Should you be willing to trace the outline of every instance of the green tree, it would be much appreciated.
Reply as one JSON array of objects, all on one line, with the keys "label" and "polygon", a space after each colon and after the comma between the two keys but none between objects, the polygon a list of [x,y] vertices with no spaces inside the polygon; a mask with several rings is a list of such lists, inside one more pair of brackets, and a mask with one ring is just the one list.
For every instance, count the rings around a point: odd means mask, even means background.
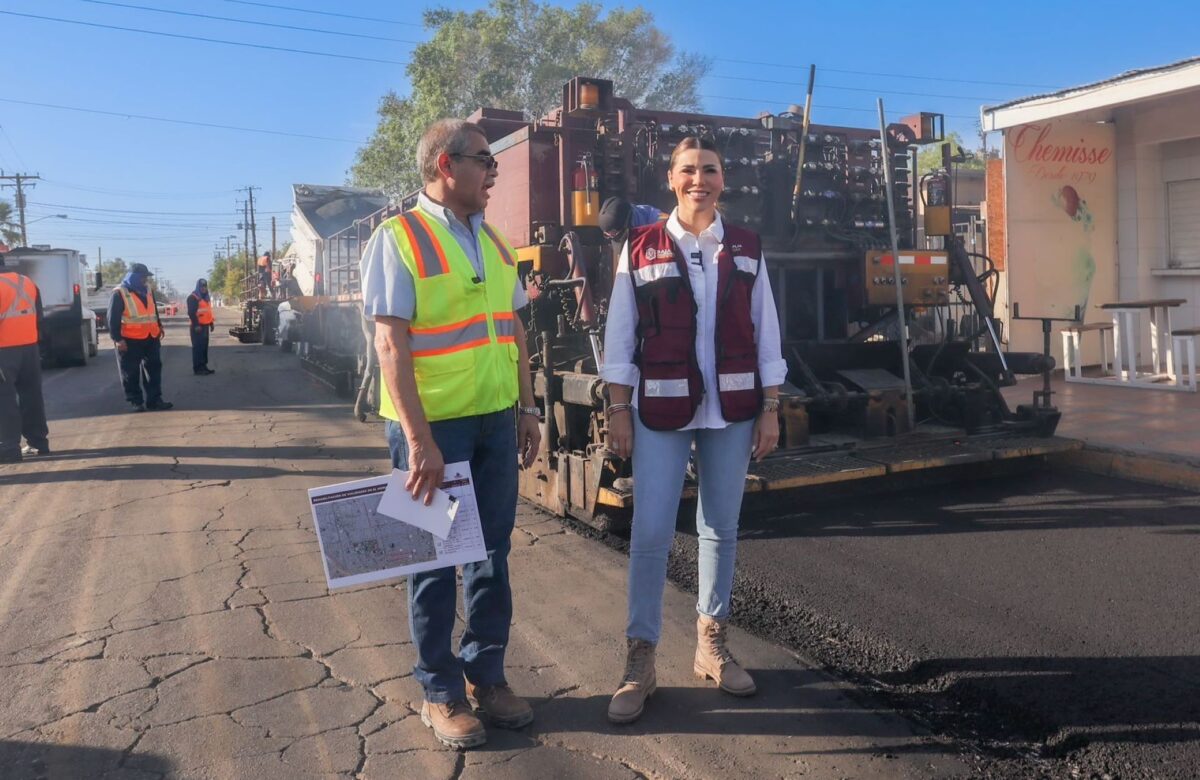
[{"label": "green tree", "polygon": [[19,225],[13,222],[13,209],[12,204],[6,201],[0,200],[0,242],[10,247],[17,247],[21,242],[21,236]]},{"label": "green tree", "polygon": [[106,261],[102,261],[99,268],[103,281],[105,285],[118,285],[128,272],[128,266],[122,258],[118,257]]},{"label": "green tree", "polygon": [[465,117],[481,106],[522,111],[528,119],[542,116],[561,100],[561,86],[577,74],[613,80],[616,92],[641,107],[669,110],[699,110],[698,82],[712,60],[695,54],[677,53],[668,36],[654,25],[651,14],[642,8],[605,10],[599,3],[583,2],[567,9],[532,0],[492,0],[487,9],[470,12],[436,9],[425,11],[424,22],[434,37],[416,47],[406,70],[413,88],[410,96],[402,98],[392,91],[382,97],[378,110],[379,120],[374,136],[359,151],[349,176],[355,185],[381,188],[390,195],[404,195],[421,185],[414,156],[420,134],[429,123],[440,117]]},{"label": "green tree", "polygon": [[215,292],[219,292],[223,291],[228,269],[228,261],[223,255],[214,255],[213,264],[208,273],[207,279],[209,283],[209,290]]},{"label": "green tree", "polygon": [[[985,166],[985,158],[981,151],[968,149],[959,133],[952,131],[946,135],[944,143],[950,144],[952,155],[959,156],[961,151],[966,159],[960,162],[953,163],[959,170],[983,170]],[[918,174],[922,175],[942,167],[942,144],[932,144],[922,149],[918,154]]]}]

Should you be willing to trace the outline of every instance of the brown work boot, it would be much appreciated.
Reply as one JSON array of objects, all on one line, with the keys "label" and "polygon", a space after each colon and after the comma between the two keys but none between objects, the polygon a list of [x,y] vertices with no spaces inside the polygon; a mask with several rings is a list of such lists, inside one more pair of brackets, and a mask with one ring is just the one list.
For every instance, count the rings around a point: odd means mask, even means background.
[{"label": "brown work boot", "polygon": [[464,749],[483,745],[487,738],[486,731],[483,724],[475,715],[465,699],[453,702],[441,703],[424,702],[421,711],[421,719],[424,724],[432,729],[438,740],[447,746],[457,749]]},{"label": "brown work boot", "polygon": [[611,722],[620,724],[633,722],[641,716],[646,699],[656,691],[655,659],[656,645],[646,640],[627,638],[627,661],[622,683],[612,698],[608,710],[608,718]]},{"label": "brown work boot", "polygon": [[756,686],[752,678],[736,661],[726,646],[725,623],[705,615],[700,615],[697,622],[698,642],[694,664],[695,674],[701,679],[711,678],[716,681],[721,690],[736,696],[750,696],[756,693]]},{"label": "brown work boot", "polygon": [[534,713],[528,702],[514,694],[508,685],[476,686],[467,680],[466,687],[468,701],[481,711],[493,725],[508,729],[518,729],[532,722]]}]

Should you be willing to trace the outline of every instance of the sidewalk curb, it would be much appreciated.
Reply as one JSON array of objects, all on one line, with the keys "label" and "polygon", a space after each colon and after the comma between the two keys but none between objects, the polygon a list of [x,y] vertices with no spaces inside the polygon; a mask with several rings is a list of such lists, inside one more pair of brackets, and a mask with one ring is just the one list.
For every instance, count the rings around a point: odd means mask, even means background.
[{"label": "sidewalk curb", "polygon": [[1052,456],[1052,463],[1101,475],[1122,478],[1162,486],[1200,492],[1200,460],[1157,453],[1139,452],[1106,447],[1086,445],[1081,449]]}]

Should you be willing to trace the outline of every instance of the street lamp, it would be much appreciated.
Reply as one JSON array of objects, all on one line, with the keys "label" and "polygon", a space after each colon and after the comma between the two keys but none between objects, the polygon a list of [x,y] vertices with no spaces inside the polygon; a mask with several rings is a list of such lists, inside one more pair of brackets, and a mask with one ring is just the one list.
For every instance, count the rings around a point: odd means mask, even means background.
[{"label": "street lamp", "polygon": [[68,219],[68,214],[51,214],[53,215],[48,215],[31,220],[30,220],[25,224],[32,224],[41,221],[45,219],[55,218],[64,219]]}]

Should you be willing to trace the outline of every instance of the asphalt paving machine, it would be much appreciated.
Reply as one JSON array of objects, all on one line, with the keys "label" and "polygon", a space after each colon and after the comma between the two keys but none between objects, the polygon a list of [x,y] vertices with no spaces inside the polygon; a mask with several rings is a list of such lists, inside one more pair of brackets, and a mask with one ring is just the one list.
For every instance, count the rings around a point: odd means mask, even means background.
[{"label": "asphalt paving machine", "polygon": [[[675,203],[666,176],[671,149],[686,135],[711,138],[723,155],[726,185],[720,207],[724,218],[760,233],[780,320],[789,378],[781,393],[781,449],[750,469],[747,492],[774,492],[937,468],[1046,454],[1073,446],[1052,436],[1059,418],[1047,392],[1012,410],[1000,391],[1022,374],[1042,374],[1046,390],[1054,363],[1048,353],[1006,353],[993,307],[997,275],[986,256],[970,254],[950,226],[951,181],[943,175],[917,176],[917,150],[943,141],[943,116],[926,112],[876,129],[809,124],[802,109],[747,118],[640,109],[613,93],[611,81],[579,77],[564,86],[562,104],[534,122],[515,111],[482,108],[469,118],[484,128],[500,167],[486,217],[518,248],[519,267],[531,301],[524,313],[536,397],[544,413],[543,448],[534,467],[521,473],[521,494],[549,510],[607,529],[627,523],[632,501],[631,465],[610,455],[605,447],[607,390],[599,375],[608,302],[620,246],[601,230],[600,205],[613,195],[669,212]],[[374,227],[411,204],[415,195],[359,222],[328,241],[326,275],[337,294],[307,316],[302,354],[311,371],[342,390],[359,387],[356,412],[362,420],[373,405],[374,368],[358,296],[358,255]],[[918,247],[917,199],[924,199],[924,228],[940,248]],[[889,188],[894,206],[897,250],[890,236]]]}]

